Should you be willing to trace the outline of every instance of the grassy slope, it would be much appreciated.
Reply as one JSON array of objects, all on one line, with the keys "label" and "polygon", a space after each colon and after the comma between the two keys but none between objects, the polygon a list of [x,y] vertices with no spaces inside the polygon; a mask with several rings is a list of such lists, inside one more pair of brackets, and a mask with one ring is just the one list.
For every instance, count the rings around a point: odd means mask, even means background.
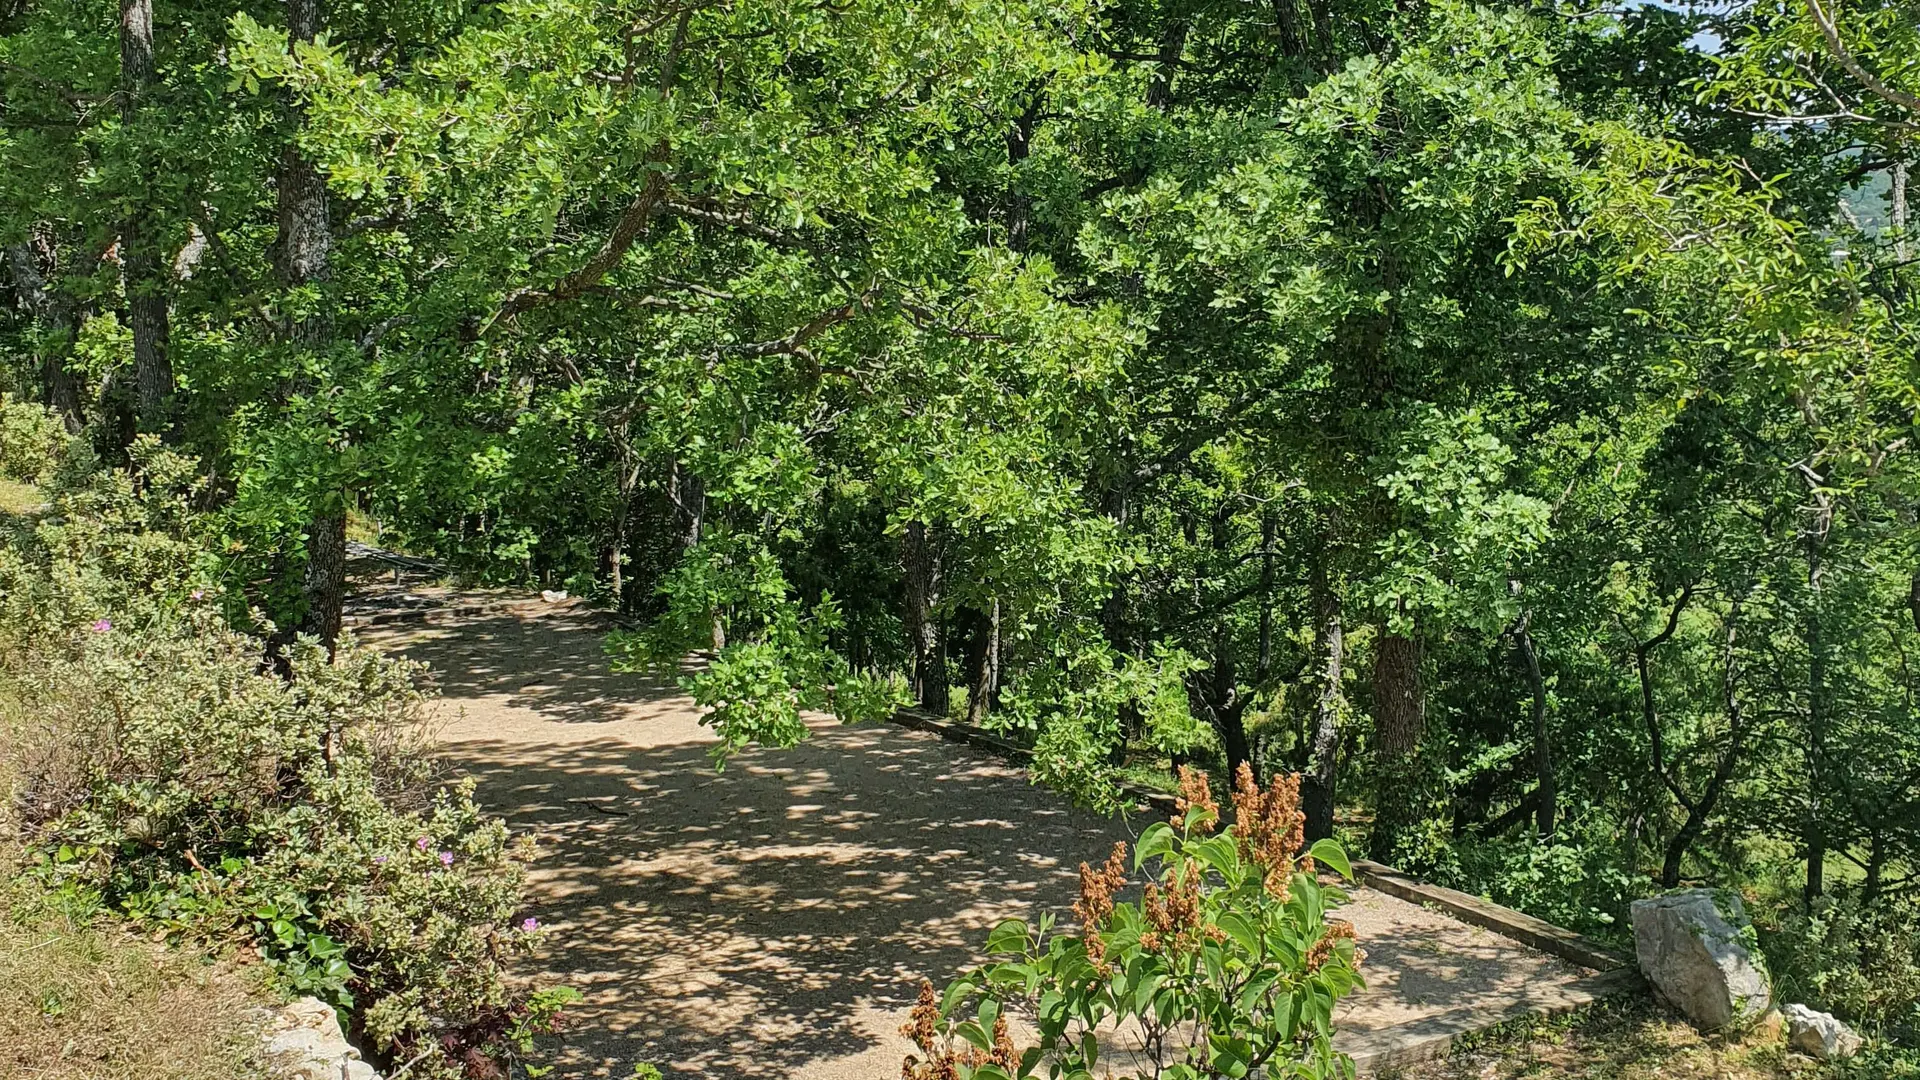
[{"label": "grassy slope", "polygon": [[31,874],[22,874],[21,848],[10,811],[18,794],[16,764],[23,721],[0,685],[0,1077],[40,1080],[248,1080],[263,1075],[257,1061],[259,1041],[251,1014],[270,999],[260,979],[229,964],[214,964],[196,951],[170,948],[133,935],[115,920],[90,913],[77,918],[47,893]]},{"label": "grassy slope", "polygon": [[0,513],[15,515],[23,515],[39,510],[44,502],[39,489],[31,485],[17,482],[0,477]]},{"label": "grassy slope", "polygon": [[157,945],[115,929],[73,924],[44,914],[22,919],[18,910],[0,911],[0,1076],[34,1077],[38,1080],[237,1080],[260,1075],[257,1062],[258,1041],[248,1017],[260,997],[251,979],[229,967],[211,964],[190,952]]},{"label": "grassy slope", "polygon": [[1389,1075],[1381,1080],[1828,1080],[1917,1080],[1920,1069],[1913,1061],[1866,1055],[1847,1066],[1827,1066],[1785,1049],[1784,1041],[1757,1034],[1741,1041],[1705,1036],[1645,999],[1631,999],[1597,1008],[1572,1018],[1514,1026],[1462,1046],[1448,1059]]}]

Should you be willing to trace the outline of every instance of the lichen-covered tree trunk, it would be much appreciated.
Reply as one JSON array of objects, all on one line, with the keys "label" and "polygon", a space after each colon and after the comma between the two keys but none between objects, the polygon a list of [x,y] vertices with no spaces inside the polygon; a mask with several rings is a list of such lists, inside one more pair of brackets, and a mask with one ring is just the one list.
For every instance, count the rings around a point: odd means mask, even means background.
[{"label": "lichen-covered tree trunk", "polygon": [[[42,402],[59,415],[69,433],[79,434],[87,421],[80,381],[65,363],[78,334],[81,308],[74,298],[50,278],[53,273],[43,273],[33,245],[18,242],[5,247],[5,268],[18,300],[41,326],[42,334],[35,358],[40,377]],[[49,262],[57,257],[57,247],[48,243],[45,248]]]},{"label": "lichen-covered tree trunk", "polygon": [[[703,479],[676,459],[670,466],[668,477],[668,497],[673,509],[674,535],[684,557],[702,542],[706,513],[706,499]],[[711,649],[716,653],[726,647],[727,639],[725,611],[716,610],[709,612]]]},{"label": "lichen-covered tree trunk", "polygon": [[1368,847],[1374,858],[1393,859],[1404,837],[1430,814],[1431,769],[1419,753],[1427,714],[1422,669],[1425,649],[1419,636],[1383,631],[1375,647],[1371,680],[1376,732],[1376,796]]},{"label": "lichen-covered tree trunk", "polygon": [[1000,669],[1000,612],[998,599],[989,602],[985,610],[970,607],[962,609],[961,620],[970,630],[966,658],[968,683],[967,722],[977,725],[982,723],[993,708],[999,689]]},{"label": "lichen-covered tree trunk", "polygon": [[[288,104],[289,129],[277,173],[277,270],[282,282],[290,291],[328,279],[332,237],[326,183],[316,166],[303,155],[293,136],[305,117],[297,104]],[[331,650],[340,630],[346,578],[345,533],[348,492],[325,492],[308,523],[307,564],[302,583],[306,612],[300,629],[319,638]],[[287,0],[286,13],[291,41],[312,42],[322,31],[319,0]],[[293,340],[304,348],[323,349],[332,330],[324,309],[303,311],[291,325]]]},{"label": "lichen-covered tree trunk", "polygon": [[1418,637],[1389,632],[1381,635],[1375,650],[1372,682],[1379,755],[1383,762],[1399,762],[1417,753],[1424,733],[1426,718],[1426,703],[1422,678],[1423,646]]},{"label": "lichen-covered tree trunk", "polygon": [[331,649],[341,630],[344,601],[346,553],[346,515],[343,509],[314,516],[308,527],[307,550],[308,559],[302,585],[308,609],[300,630],[318,638]]}]

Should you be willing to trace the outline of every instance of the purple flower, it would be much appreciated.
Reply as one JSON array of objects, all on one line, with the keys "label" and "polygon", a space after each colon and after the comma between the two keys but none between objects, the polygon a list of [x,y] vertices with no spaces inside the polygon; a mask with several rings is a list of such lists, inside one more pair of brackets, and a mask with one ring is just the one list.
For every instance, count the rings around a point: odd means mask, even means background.
[{"label": "purple flower", "polygon": [[521,929],[525,932],[532,932],[538,929],[540,925],[537,919],[532,917],[527,917],[521,924]]},{"label": "purple flower", "polygon": [[439,853],[439,860],[443,866],[451,866],[454,860],[453,854],[448,851],[443,851]]},{"label": "purple flower", "polygon": [[191,594],[191,600],[198,601],[203,599],[205,594],[205,589],[196,589]]},{"label": "purple flower", "polygon": [[430,846],[430,842],[428,838],[424,837],[419,837],[415,843],[415,847],[419,850],[423,852],[427,851]]},{"label": "purple flower", "polygon": [[104,633],[112,630],[112,623],[107,619],[103,618],[96,621],[92,624],[92,630],[97,633]]},{"label": "purple flower", "polygon": [[388,860],[388,856],[384,855],[379,855],[374,857],[373,862],[377,865],[385,865]]}]

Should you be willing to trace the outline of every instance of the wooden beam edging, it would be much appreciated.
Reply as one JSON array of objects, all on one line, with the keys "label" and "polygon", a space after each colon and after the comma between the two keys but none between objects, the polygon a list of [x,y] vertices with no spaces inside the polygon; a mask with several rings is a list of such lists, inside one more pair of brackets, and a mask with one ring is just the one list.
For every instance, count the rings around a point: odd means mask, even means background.
[{"label": "wooden beam edging", "polygon": [[1358,858],[1352,864],[1359,881],[1375,890],[1411,902],[1436,907],[1467,923],[1479,926],[1581,967],[1605,973],[1623,969],[1631,971],[1635,965],[1608,948],[1581,935],[1520,912],[1451,888],[1424,883],[1386,865]]},{"label": "wooden beam edging", "polygon": [[895,711],[890,718],[897,725],[938,735],[948,741],[979,747],[1023,765],[1031,762],[1031,752],[1005,739],[969,725],[957,724],[917,710],[901,709]]},{"label": "wooden beam edging", "polygon": [[[1389,866],[1358,858],[1352,864],[1360,883],[1408,902],[1435,907],[1471,925],[1479,926],[1584,968],[1604,973],[1634,967],[1629,961],[1593,940],[1526,914],[1459,891],[1422,882]],[[1001,737],[965,724],[959,724],[916,710],[904,709],[894,712],[892,721],[900,726],[936,734],[949,741],[981,748],[1022,765],[1031,762],[1031,752]],[[1174,795],[1123,781],[1118,787],[1148,809],[1172,816],[1176,811]]]},{"label": "wooden beam edging", "polygon": [[[984,749],[1022,765],[1031,764],[1032,752],[1006,739],[970,725],[955,723],[915,709],[899,709],[889,718],[897,725],[938,735],[949,741]],[[1123,780],[1116,785],[1122,793],[1132,797],[1143,808],[1173,816],[1177,813],[1174,795]]]}]

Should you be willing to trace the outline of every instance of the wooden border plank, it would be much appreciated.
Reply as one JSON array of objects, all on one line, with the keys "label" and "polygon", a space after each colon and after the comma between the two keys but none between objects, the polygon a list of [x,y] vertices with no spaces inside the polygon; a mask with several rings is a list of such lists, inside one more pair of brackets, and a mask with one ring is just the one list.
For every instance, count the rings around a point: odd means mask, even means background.
[{"label": "wooden border plank", "polygon": [[1589,938],[1520,912],[1460,891],[1421,882],[1395,869],[1370,860],[1358,859],[1352,861],[1357,876],[1369,887],[1407,901],[1436,907],[1467,923],[1487,929],[1584,968],[1605,972],[1634,966],[1628,960]]}]

